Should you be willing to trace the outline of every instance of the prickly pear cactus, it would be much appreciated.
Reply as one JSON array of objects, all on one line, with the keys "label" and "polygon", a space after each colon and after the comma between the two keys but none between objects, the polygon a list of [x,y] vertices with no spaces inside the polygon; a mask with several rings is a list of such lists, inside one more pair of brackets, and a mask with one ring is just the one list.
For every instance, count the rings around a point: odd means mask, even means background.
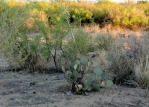
[{"label": "prickly pear cactus", "polygon": [[72,62],[71,62],[69,71],[68,69],[67,71],[63,65],[62,68],[62,69],[65,75],[66,80],[70,83],[72,87],[72,88],[71,92],[72,91],[78,94],[78,93],[82,94],[83,92],[90,91],[99,91],[101,88],[110,87],[114,84],[113,83],[111,80],[108,80],[108,77],[106,72],[102,70],[103,69],[99,66],[94,67],[93,68],[92,63],[88,57],[83,55],[84,56],[80,56],[76,61]]}]

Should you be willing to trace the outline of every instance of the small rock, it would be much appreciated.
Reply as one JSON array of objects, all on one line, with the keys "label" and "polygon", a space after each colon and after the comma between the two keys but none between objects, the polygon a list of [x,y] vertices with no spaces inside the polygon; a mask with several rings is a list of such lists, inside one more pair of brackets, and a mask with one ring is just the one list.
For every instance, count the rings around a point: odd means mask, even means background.
[{"label": "small rock", "polygon": [[37,84],[35,82],[31,82],[30,85],[31,86],[35,86]]}]

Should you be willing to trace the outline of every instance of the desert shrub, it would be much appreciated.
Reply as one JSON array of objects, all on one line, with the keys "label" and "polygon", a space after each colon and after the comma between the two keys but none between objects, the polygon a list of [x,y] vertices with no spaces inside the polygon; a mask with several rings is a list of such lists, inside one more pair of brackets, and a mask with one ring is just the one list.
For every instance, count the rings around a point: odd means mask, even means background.
[{"label": "desert shrub", "polygon": [[72,7],[70,8],[70,12],[72,20],[74,20],[74,22],[80,22],[84,21],[91,20],[92,16],[92,12],[84,8],[80,8]]},{"label": "desert shrub", "polygon": [[[60,19],[61,15],[60,11],[58,14],[58,10],[60,6],[62,6],[66,8],[66,9],[70,14],[69,18],[70,22],[79,23],[80,25],[80,22],[84,24],[85,23],[92,23],[93,21],[96,23],[101,25],[101,27],[104,27],[104,25],[111,24],[114,26],[118,26],[135,30],[141,27],[145,27],[149,25],[148,8],[148,3],[144,4],[129,4],[131,5],[113,3],[109,2],[105,2],[94,4],[87,5],[89,4],[76,3],[64,2],[65,3],[59,2],[50,3],[42,2],[31,2],[26,4],[22,2],[20,3],[14,2],[16,1],[10,1],[12,2],[3,3],[9,7],[14,7],[18,8],[23,7],[30,7],[30,14],[35,14],[40,18],[46,20],[52,20],[56,22],[59,22],[61,18]],[[2,3],[0,6],[0,9],[1,13],[4,9],[2,8],[4,7]],[[28,20],[28,23],[32,22],[33,17],[32,16],[29,22]],[[48,23],[51,24],[51,21]],[[56,15],[55,13],[56,11]],[[52,18],[53,16],[53,20]]]},{"label": "desert shrub", "polygon": [[148,21],[149,19],[144,13],[144,11],[133,7],[127,7],[129,8],[125,8],[122,12],[121,10],[119,17],[118,16],[113,18],[113,22],[115,22],[112,24],[118,24],[118,25],[126,27],[131,29],[135,29],[137,27],[141,28],[139,27],[144,27],[148,25]]},{"label": "desert shrub", "polygon": [[[62,5],[57,6],[57,10],[54,11],[55,13],[60,15],[60,19],[58,22],[54,20],[55,16],[50,17],[54,19],[53,20],[49,20],[55,25],[48,25],[48,22],[45,17],[42,20],[43,11],[40,11],[31,6],[33,5],[33,4],[26,7],[19,7],[13,6],[8,9],[4,12],[2,13],[1,18],[1,30],[3,33],[1,34],[2,40],[1,50],[6,56],[6,57],[10,58],[19,65],[19,67],[30,69],[30,70],[34,70],[34,68],[36,68],[37,61],[39,60],[40,56],[44,57],[48,62],[51,61],[51,57],[53,58],[56,70],[57,68],[58,70],[57,59],[57,54],[59,50],[62,50],[62,40],[66,34],[67,34],[70,27],[69,24],[69,11],[68,13]],[[40,33],[39,34],[38,36],[31,36],[30,38],[29,32],[31,29],[30,27],[29,29],[27,24],[31,24],[31,26],[36,27],[32,30],[36,29],[36,31]],[[65,29],[62,28],[66,27],[65,28]],[[9,51],[9,52],[6,51],[10,50]],[[29,20],[32,19],[34,20]]]},{"label": "desert shrub", "polygon": [[93,67],[92,62],[87,58],[89,57],[85,56],[81,55],[82,56],[78,56],[78,58],[74,61],[69,63],[71,64],[65,68],[65,66],[62,66],[62,68],[64,72],[66,80],[71,84],[71,91],[77,94],[85,94],[86,91],[98,91],[102,88],[109,87],[111,87],[113,83],[110,79],[109,81],[108,78],[107,73],[103,70],[102,69],[100,66]]},{"label": "desert shrub", "polygon": [[23,26],[25,27],[23,28],[29,31],[27,32],[32,31],[38,30],[36,27],[35,22],[37,21],[41,21],[48,24],[47,21],[48,23],[48,16],[45,11],[47,10],[47,5],[49,5],[44,2],[38,2],[40,3],[36,2],[30,2],[32,3],[27,3],[25,6],[26,9],[27,7],[29,12],[29,16],[25,21],[25,22]]},{"label": "desert shrub", "polygon": [[[148,12],[148,9],[149,3],[141,4],[143,3],[139,4],[136,4],[136,6],[135,4],[136,8],[144,10],[146,16]],[[147,12],[147,13],[146,14],[146,12]]]},{"label": "desert shrub", "polygon": [[[64,50],[62,49],[63,43],[63,39],[67,33],[68,33],[70,28],[69,23],[69,13],[65,8],[63,5],[57,5],[56,9],[53,11],[46,10],[49,11],[48,15],[51,15],[49,21],[41,20],[41,18],[35,18],[34,25],[36,29],[39,33],[39,35],[36,39],[35,37],[34,40],[38,39],[38,42],[32,42],[32,45],[31,45],[34,50],[33,52],[45,59],[46,59],[47,63],[53,61],[55,70],[59,70],[60,68],[59,61],[61,57],[61,54],[59,57],[58,54],[59,53],[63,54],[60,52]],[[58,15],[59,19],[60,20],[54,20]],[[55,12],[55,15],[52,15],[50,14],[54,14]],[[37,43],[36,45],[34,44]],[[49,24],[50,22],[50,26]],[[63,29],[64,28],[66,29]]]},{"label": "desert shrub", "polygon": [[[58,3],[34,2],[25,4],[24,2],[20,4],[16,2],[1,2],[0,7],[0,13],[1,19],[0,19],[1,43],[1,50],[6,53],[7,56],[16,57],[12,59],[20,60],[20,64],[24,65],[28,61],[30,61],[26,59],[33,59],[34,61],[28,63],[32,63],[36,62],[37,53],[42,56],[43,55],[48,61],[52,57],[54,60],[54,62],[57,69],[58,64],[55,62],[59,62],[56,55],[59,51],[63,51],[62,52],[66,58],[75,60],[76,56],[79,54],[86,54],[91,51],[93,51],[92,44],[92,39],[89,34],[82,30],[72,30],[71,25],[72,25],[69,21],[72,17],[76,21],[85,21],[90,20],[94,21],[99,24],[109,24],[109,22],[114,26],[119,26],[128,28],[133,29],[140,27],[147,27],[149,22],[148,13],[148,4],[136,4],[127,6],[119,4],[111,3],[103,3],[87,5],[87,4],[62,2]],[[102,49],[109,50],[109,46],[113,46],[113,37],[106,35],[102,35],[102,38],[96,38],[98,49]],[[127,53],[132,53],[137,48],[132,49],[133,47],[128,43],[131,48],[131,50],[123,48],[120,50],[119,46],[115,46],[116,48],[112,50],[120,53],[118,58],[126,60],[130,57]],[[39,36],[31,39],[28,35],[29,31],[35,31],[39,32]],[[128,57],[121,58],[120,54]],[[136,58],[132,57],[131,60],[133,60]],[[116,59],[116,55],[112,57]],[[7,50],[11,50],[8,53]],[[115,69],[121,69],[120,67]],[[126,71],[131,71],[130,69]],[[114,8],[117,7],[117,9]],[[117,61],[119,60],[114,60]],[[127,61],[130,62],[132,61]],[[126,63],[128,62],[123,62]],[[119,76],[122,77],[124,76]]]},{"label": "desert shrub", "polygon": [[34,38],[29,37],[25,34],[22,34],[21,36],[16,39],[16,47],[14,47],[13,53],[10,55],[12,56],[17,60],[15,60],[19,65],[19,67],[23,69],[27,69],[33,71],[36,69],[36,65],[38,61],[39,57],[39,39],[36,38],[38,37]]},{"label": "desert shrub", "polygon": [[[66,3],[66,7],[67,5],[69,8],[71,21],[75,22],[76,21],[88,23],[88,22],[91,23],[91,19],[92,20],[98,24],[100,24],[102,28],[104,25],[111,24],[114,26],[119,26],[125,28],[133,29],[133,30],[137,29],[141,27],[145,27],[148,26],[149,20],[148,15],[147,17],[148,11],[148,7],[147,9],[148,4],[145,5],[141,4],[142,5],[134,4],[136,5],[132,4],[127,6],[124,4],[119,4],[108,2],[100,2],[100,3],[92,5],[81,4],[73,3]],[[115,8],[116,7],[118,8]]]},{"label": "desert shrub", "polygon": [[[139,85],[141,87],[148,87],[148,57],[149,53],[148,48],[147,42],[148,44],[148,40],[146,37],[140,38],[133,37],[125,40],[119,40],[119,42],[115,44],[109,52],[109,60],[111,63],[109,70],[113,72],[115,76],[114,77],[114,82],[120,84],[126,84],[132,86],[137,86]],[[136,83],[138,84],[133,84]],[[133,82],[130,82],[131,81]]]},{"label": "desert shrub", "polygon": [[6,3],[2,1],[0,1],[0,16],[1,14],[1,13],[5,11],[6,7],[7,9],[8,7],[7,3]]},{"label": "desert shrub", "polygon": [[54,4],[49,4],[52,6],[49,8],[48,9],[46,12],[47,15],[48,13],[49,23],[52,24],[56,24],[61,23],[65,21],[66,22],[66,26],[69,20],[70,15],[68,10],[66,6],[65,8],[65,5],[62,3],[56,3]]},{"label": "desert shrub", "polygon": [[[145,27],[148,26],[149,20],[148,15],[147,17],[148,10],[147,5],[148,7],[148,4],[144,5],[133,4],[126,6],[125,4],[121,5],[122,4],[108,3],[100,3],[102,4],[98,4],[95,9],[94,7],[93,17],[95,20],[96,21],[100,24],[109,24],[109,23],[113,25],[114,26],[119,26],[125,28],[133,29],[133,30],[137,29],[141,27]],[[115,8],[116,7],[118,8]]]},{"label": "desert shrub", "polygon": [[149,87],[149,57],[148,59],[149,53],[149,46],[147,45],[149,41],[149,40],[148,36],[143,37],[139,42],[137,42],[138,49],[137,47],[138,51],[136,51],[140,53],[137,57],[137,61],[135,62],[134,67],[135,81],[137,81],[137,82],[140,86],[144,88]]},{"label": "desert shrub", "polygon": [[[56,63],[57,59],[55,58],[57,57],[56,53],[59,53],[57,52],[62,51],[64,54],[63,45],[63,41],[67,34],[71,31],[71,27],[69,21],[69,13],[67,9],[66,9],[64,5],[58,5],[57,8],[54,13],[56,15],[51,15],[50,18],[50,23],[54,24],[49,27],[51,27],[50,30],[52,40],[51,44],[54,50],[55,54],[54,53],[53,57],[55,64],[55,66],[57,66]],[[54,19],[56,18],[57,20]]]},{"label": "desert shrub", "polygon": [[15,1],[17,0],[9,0],[5,2],[7,3],[9,7],[14,7],[23,5],[22,4],[21,2],[20,4]]},{"label": "desert shrub", "polygon": [[110,17],[111,11],[112,13],[114,9],[115,11],[115,7],[118,7],[119,9],[120,6],[114,3],[108,2],[101,2],[95,5],[97,6],[93,9],[95,10],[91,12],[93,12],[93,18],[95,22],[101,25],[102,28],[104,25],[112,23],[112,18]]},{"label": "desert shrub", "polygon": [[[14,5],[8,8],[2,13],[0,21],[2,34],[1,35],[2,39],[3,37],[1,44],[1,50],[4,55],[14,64],[15,63],[18,67],[23,69],[23,68],[32,70],[33,71],[35,70],[37,62],[39,58],[40,52],[39,54],[40,41],[40,37],[30,37],[28,34],[28,32],[32,29],[30,28],[29,28],[27,24],[31,24],[31,26],[35,26],[37,28],[35,22],[40,21],[41,21],[44,23],[46,23],[47,22],[38,17],[41,15],[36,13],[38,13],[37,11],[31,12],[31,7],[19,7]],[[28,19],[29,21],[32,17],[33,20],[29,22]],[[46,27],[42,26],[44,30],[44,28]],[[41,30],[42,29],[37,29],[39,30]]]},{"label": "desert shrub", "polygon": [[135,79],[140,86],[144,88],[149,87],[149,59],[147,55],[145,58],[141,58],[137,64],[136,63],[134,67]]},{"label": "desert shrub", "polygon": [[73,34],[68,37],[66,35],[66,40],[65,40],[66,42],[64,46],[64,51],[65,51],[64,55],[65,57],[70,59],[73,60],[77,57],[78,54],[87,54],[89,52],[89,48],[91,43],[91,35],[90,37],[89,33],[86,32],[81,29],[78,30],[77,29],[74,33],[73,31]]},{"label": "desert shrub", "polygon": [[46,12],[48,10],[49,6],[49,4],[43,1],[39,2],[35,2],[31,5],[35,5],[33,7],[41,11]]},{"label": "desert shrub", "polygon": [[[7,36],[9,39],[10,40],[5,39],[4,41],[5,46],[3,49],[5,50],[11,48],[12,52],[11,50],[10,53],[4,53],[10,55],[6,57],[13,58],[13,63],[15,63],[21,68],[30,69],[28,70],[34,71],[37,67],[38,60],[39,60],[42,53],[42,56],[45,52],[44,50],[43,52],[43,47],[41,45],[41,39],[43,35],[43,33],[47,33],[48,35],[48,31],[46,27],[47,27],[48,23],[46,16],[43,11],[38,10],[33,7],[31,6],[33,5],[28,6],[20,7],[14,5],[9,8],[6,14],[4,11],[3,15],[5,15],[1,18],[6,17],[7,17],[7,21],[4,21],[5,25],[10,24],[8,23],[12,24],[7,26],[2,26],[4,30],[5,27],[5,32],[14,33],[9,36],[8,34]],[[34,37],[29,35],[29,31],[33,31],[35,30],[39,32],[40,31],[39,35]],[[38,27],[42,25],[42,29],[41,29]],[[10,45],[13,47],[9,47],[10,43],[14,43]],[[12,31],[8,30],[8,28],[12,29]],[[40,22],[42,23],[38,24],[36,23]],[[17,22],[19,23],[15,23],[15,21]],[[44,30],[44,31],[41,30],[45,29]],[[17,32],[12,32],[15,31]],[[40,25],[38,26],[36,25]],[[18,16],[19,15],[21,16]],[[10,28],[11,27],[13,28]]]},{"label": "desert shrub", "polygon": [[35,27],[35,23],[38,19],[38,21],[42,21],[43,22],[49,24],[47,23],[48,21],[47,15],[43,12],[44,11],[38,10],[34,8],[35,9],[29,9],[29,16],[25,21],[23,27],[24,25],[24,29],[25,28],[29,31],[37,30],[36,25]]},{"label": "desert shrub", "polygon": [[149,16],[149,9],[146,9],[145,11],[145,15],[148,16]]},{"label": "desert shrub", "polygon": [[[23,27],[22,26],[24,22],[28,17],[28,9],[23,8],[9,7],[11,8],[7,8],[1,15],[0,20],[0,28],[2,33],[0,34],[1,38],[1,50],[4,55],[11,59],[13,59],[13,61],[21,62],[19,61],[18,61],[18,57],[20,57],[20,55],[15,56],[14,54],[15,49],[19,48],[20,52],[21,55],[21,53],[22,47],[18,47],[18,46],[22,46],[18,44],[21,42],[17,41],[17,38],[21,38],[19,37],[23,36],[23,30],[19,28]],[[21,61],[23,60],[22,58]]]},{"label": "desert shrub", "polygon": [[103,27],[107,24],[111,23],[111,19],[110,19],[108,11],[106,10],[102,11],[104,10],[100,10],[96,11],[98,13],[95,13],[95,11],[93,17],[95,22],[98,24],[100,24],[101,27]]},{"label": "desert shrub", "polygon": [[132,78],[133,68],[134,59],[129,56],[129,50],[128,50],[121,46],[116,46],[112,48],[109,53],[110,55],[109,54],[109,59],[111,63],[110,68],[109,68],[111,72],[113,72],[115,76],[114,77],[114,82],[120,84],[126,82],[125,80],[130,80],[128,79]]},{"label": "desert shrub", "polygon": [[110,34],[105,34],[101,35],[102,34],[98,35],[97,36],[95,39],[95,43],[97,43],[97,48],[101,50],[104,50],[102,49],[106,50],[110,49],[110,47],[114,44],[115,38]]},{"label": "desert shrub", "polygon": [[90,23],[93,18],[92,15],[93,17],[93,11],[92,13],[93,9],[94,7],[95,9],[95,6],[91,4],[90,5],[79,3],[66,3],[65,5],[67,6],[70,13],[70,22],[78,23],[82,22],[80,23]]}]

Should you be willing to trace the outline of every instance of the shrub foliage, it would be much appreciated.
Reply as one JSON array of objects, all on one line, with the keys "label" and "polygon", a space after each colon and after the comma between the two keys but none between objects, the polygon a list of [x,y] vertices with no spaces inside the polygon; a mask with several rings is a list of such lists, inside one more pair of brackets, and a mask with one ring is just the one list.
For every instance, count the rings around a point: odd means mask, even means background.
[{"label": "shrub foliage", "polygon": [[[111,24],[114,26],[119,26],[123,28],[127,28],[135,30],[141,27],[146,27],[149,25],[149,21],[148,8],[149,4],[148,3],[142,4],[128,4],[130,5],[123,4],[119,4],[107,2],[102,2],[94,4],[73,3],[67,2],[62,3],[60,2],[53,3],[39,2],[33,2],[25,4],[26,3],[19,3],[15,2],[11,3],[12,2],[9,2],[5,3],[1,3],[0,8],[0,13],[4,12],[6,5],[9,9],[9,7],[21,8],[19,7],[30,7],[31,11],[38,11],[38,15],[35,16],[46,14],[44,15],[47,17],[43,17],[47,20],[51,20],[56,22],[62,20],[63,20],[61,16],[62,14],[60,10],[58,13],[59,7],[63,6],[70,14],[69,21],[75,23],[89,23],[94,22],[101,25],[102,26],[107,24]],[[56,11],[56,15],[55,13]]]}]

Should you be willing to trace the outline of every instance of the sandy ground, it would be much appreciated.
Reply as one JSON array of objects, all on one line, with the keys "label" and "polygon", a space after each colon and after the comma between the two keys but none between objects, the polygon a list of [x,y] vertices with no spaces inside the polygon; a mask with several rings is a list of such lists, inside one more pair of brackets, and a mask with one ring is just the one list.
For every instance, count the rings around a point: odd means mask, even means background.
[{"label": "sandy ground", "polygon": [[17,73],[11,72],[1,72],[0,75],[0,107],[149,107],[149,95],[147,91],[142,89],[136,88],[130,88],[119,86],[114,85],[112,88],[103,89],[99,92],[90,92],[88,96],[80,95],[75,95],[70,92],[69,91],[69,85],[65,79],[63,74],[59,73],[51,74],[42,74],[36,73],[32,74],[21,72]]}]

